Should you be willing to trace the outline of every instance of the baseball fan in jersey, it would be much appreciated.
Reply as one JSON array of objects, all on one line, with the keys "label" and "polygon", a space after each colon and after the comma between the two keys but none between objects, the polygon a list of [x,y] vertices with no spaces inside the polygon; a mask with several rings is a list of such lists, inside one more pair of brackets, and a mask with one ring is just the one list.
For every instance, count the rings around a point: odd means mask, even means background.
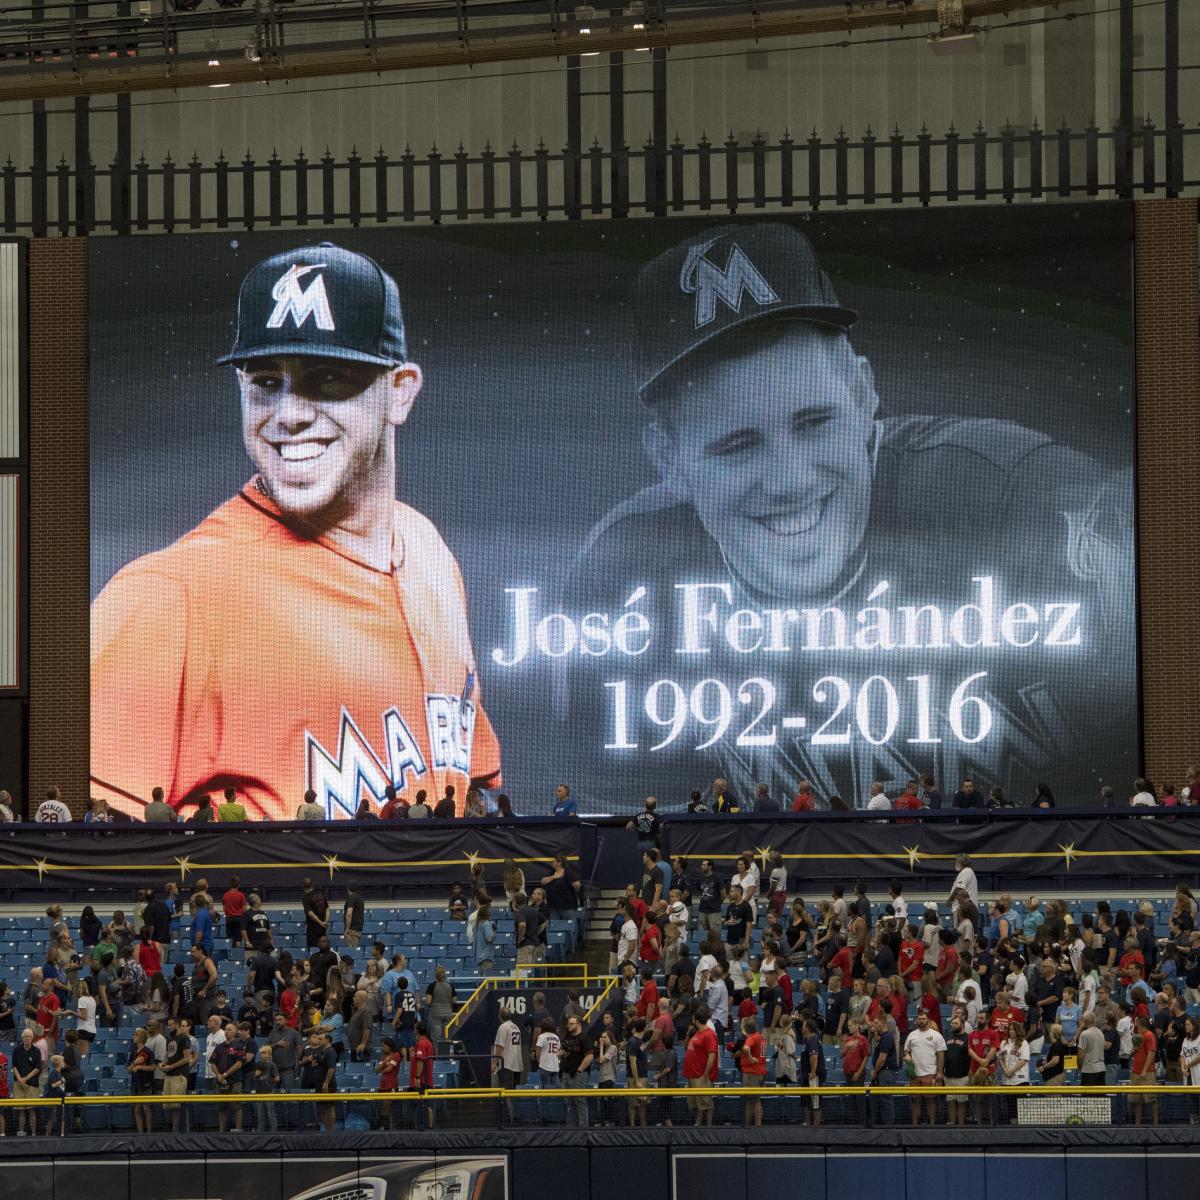
[{"label": "baseball fan in jersey", "polygon": [[172,545],[126,564],[99,593],[92,606],[91,732],[93,788],[115,808],[138,816],[157,784],[177,811],[220,787],[235,786],[251,819],[290,819],[301,796],[311,788],[329,818],[351,817],[365,798],[376,812],[390,783],[399,792],[500,784],[500,748],[483,706],[460,567],[435,526],[397,497],[395,440],[422,388],[421,368],[409,360],[397,283],[370,258],[324,243],[272,256],[252,267],[240,287],[235,345],[219,361],[232,367],[239,392],[243,442],[256,472],[242,489]]}]

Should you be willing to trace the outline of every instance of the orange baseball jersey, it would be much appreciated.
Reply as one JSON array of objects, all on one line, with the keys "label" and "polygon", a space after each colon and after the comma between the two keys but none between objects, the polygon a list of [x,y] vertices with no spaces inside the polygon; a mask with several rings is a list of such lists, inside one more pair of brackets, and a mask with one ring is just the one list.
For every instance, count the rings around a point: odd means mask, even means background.
[{"label": "orange baseball jersey", "polygon": [[331,817],[351,817],[365,795],[376,811],[390,780],[403,795],[424,787],[436,799],[448,783],[455,783],[460,814],[469,781],[500,783],[499,745],[483,708],[470,638],[465,592],[457,562],[430,520],[400,502],[395,505],[392,571],[375,569],[325,538],[303,536],[290,528],[256,479],[172,545],[133,561],[114,576],[96,598],[91,611],[91,758],[93,783],[114,807],[136,815],[160,785],[172,807],[230,785],[241,793],[250,819],[291,819],[309,787]]}]

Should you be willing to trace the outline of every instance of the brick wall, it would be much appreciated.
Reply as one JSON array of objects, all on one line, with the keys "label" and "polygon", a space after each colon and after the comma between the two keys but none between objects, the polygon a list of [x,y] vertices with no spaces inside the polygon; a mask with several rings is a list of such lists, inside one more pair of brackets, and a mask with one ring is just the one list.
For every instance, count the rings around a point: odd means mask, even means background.
[{"label": "brick wall", "polygon": [[34,239],[29,247],[30,549],[30,668],[28,781],[30,800],[35,806],[50,784],[58,784],[72,809],[81,812],[87,795],[89,726],[88,707],[89,480],[87,386],[87,306],[86,241],[72,239]]},{"label": "brick wall", "polygon": [[[1142,626],[1143,726],[1147,772],[1158,781],[1181,781],[1185,767],[1200,760],[1200,708],[1194,697],[1194,662],[1200,658],[1200,614],[1192,585],[1200,565],[1200,436],[1200,279],[1197,267],[1197,200],[1146,200],[1135,205],[1140,575]],[[31,558],[29,787],[34,799],[51,783],[59,783],[72,807],[82,807],[88,780],[88,475],[86,243],[72,239],[43,239],[30,245]]]},{"label": "brick wall", "polygon": [[1195,663],[1200,657],[1200,611],[1193,584],[1200,565],[1200,477],[1194,467],[1200,457],[1200,276],[1198,272],[1197,199],[1139,201],[1135,206],[1135,304],[1137,357],[1139,550],[1145,767],[1153,781],[1181,783],[1186,766],[1200,763],[1200,708],[1195,699]]}]

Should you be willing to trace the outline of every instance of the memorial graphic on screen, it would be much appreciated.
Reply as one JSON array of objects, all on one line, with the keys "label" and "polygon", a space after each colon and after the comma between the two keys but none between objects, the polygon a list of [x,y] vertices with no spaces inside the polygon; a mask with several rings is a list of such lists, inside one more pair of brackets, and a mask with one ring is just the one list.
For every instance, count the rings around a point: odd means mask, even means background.
[{"label": "memorial graphic on screen", "polygon": [[518,815],[548,814],[557,783],[569,784],[583,811],[628,811],[651,793],[670,811],[720,778],[741,798],[763,783],[786,808],[804,780],[822,805],[835,795],[861,808],[875,780],[893,793],[928,771],[948,798],[966,777],[1025,806],[1045,781],[1064,803],[1093,801],[1102,782],[1124,789],[1137,771],[1130,218],[1124,205],[1072,208],[358,231],[91,241],[92,787],[135,814],[160,786],[168,803],[189,813],[200,795],[236,787],[254,818],[291,818],[308,790],[330,817],[389,810],[389,785],[404,801],[507,792]]}]

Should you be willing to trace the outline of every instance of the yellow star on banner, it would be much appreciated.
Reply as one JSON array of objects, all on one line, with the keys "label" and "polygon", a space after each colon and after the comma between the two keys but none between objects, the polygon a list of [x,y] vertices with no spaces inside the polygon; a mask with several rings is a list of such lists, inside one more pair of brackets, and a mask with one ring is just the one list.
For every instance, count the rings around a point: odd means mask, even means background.
[{"label": "yellow star on banner", "polygon": [[915,870],[915,868],[922,860],[922,855],[917,844],[903,848],[908,860],[909,870]]},{"label": "yellow star on banner", "polygon": [[330,879],[332,880],[334,873],[344,865],[337,855],[328,855],[324,856],[324,861],[329,871]]},{"label": "yellow star on banner", "polygon": [[755,848],[755,859],[761,863],[762,871],[766,872],[769,858],[773,851],[773,847],[768,846]]},{"label": "yellow star on banner", "polygon": [[1059,849],[1062,851],[1066,861],[1066,866],[1069,871],[1074,857],[1076,856],[1074,843],[1064,844],[1059,843]]},{"label": "yellow star on banner", "polygon": [[475,867],[481,862],[482,856],[475,850],[470,852],[463,852],[467,862],[470,871],[474,871]]},{"label": "yellow star on banner", "polygon": [[34,860],[34,866],[38,874],[39,883],[43,880],[44,874],[51,869],[48,865],[48,860],[44,858]]},{"label": "yellow star on banner", "polygon": [[180,870],[181,881],[186,881],[188,874],[192,868],[190,858],[190,856],[176,856],[174,860]]}]

